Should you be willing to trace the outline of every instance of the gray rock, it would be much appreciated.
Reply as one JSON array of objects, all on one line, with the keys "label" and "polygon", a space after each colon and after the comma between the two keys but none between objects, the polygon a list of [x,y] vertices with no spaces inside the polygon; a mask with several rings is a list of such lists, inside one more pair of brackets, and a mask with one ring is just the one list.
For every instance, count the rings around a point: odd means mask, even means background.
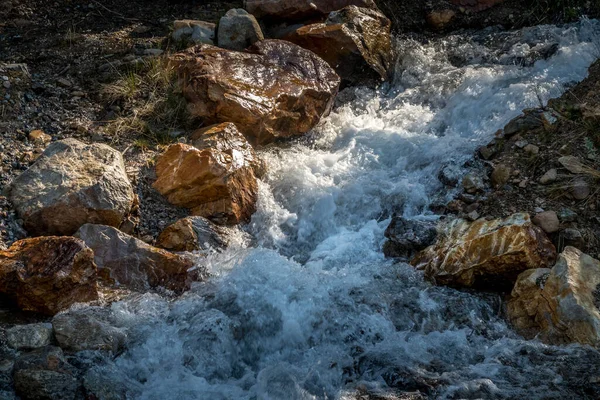
[{"label": "gray rock", "polygon": [[200,44],[205,44],[214,45],[215,40],[216,24],[207,22],[195,20],[178,20],[174,22],[174,29],[171,37],[176,41],[183,41],[187,43]]},{"label": "gray rock", "polygon": [[587,198],[591,194],[591,190],[589,184],[583,179],[576,179],[573,183],[571,187],[571,193],[574,199],[579,200],[583,200]]},{"label": "gray rock", "polygon": [[519,133],[525,132],[543,127],[544,125],[544,118],[543,114],[534,112],[532,113],[528,113],[515,118],[512,120],[505,126],[504,131],[505,136],[509,137]]},{"label": "gray rock", "polygon": [[484,191],[485,187],[483,180],[480,176],[473,173],[468,173],[463,179],[462,183],[463,187],[467,193],[473,194],[479,192]]},{"label": "gray rock", "polygon": [[564,223],[568,222],[572,222],[576,221],[578,216],[577,213],[567,208],[561,208],[558,212],[557,214],[560,221]]},{"label": "gray rock", "polygon": [[71,310],[55,316],[52,321],[53,326],[56,339],[61,347],[66,350],[74,351],[93,350],[102,350],[111,351],[115,353],[124,345],[127,339],[127,334],[125,330],[115,327],[110,324],[110,310],[99,307],[92,307],[79,310]]},{"label": "gray rock", "polygon": [[134,193],[126,173],[121,153],[104,144],[85,144],[74,139],[66,139],[49,145],[45,151],[32,166],[13,181],[10,187],[9,197],[23,221],[25,229],[32,235],[72,235],[81,226],[86,223],[100,223],[112,226],[118,226],[130,210],[134,200]]},{"label": "gray rock", "polygon": [[72,375],[56,371],[44,370],[21,370],[14,373],[14,381],[16,392],[21,398],[35,400],[40,399],[52,399],[71,400],[76,398],[80,384],[78,380]]},{"label": "gray rock", "polygon": [[25,349],[34,349],[46,346],[50,344],[52,337],[52,325],[48,323],[35,323],[37,324],[21,325],[13,327],[7,330],[6,334],[8,345],[13,348],[18,350]]},{"label": "gray rock", "polygon": [[218,45],[223,48],[240,51],[245,49],[256,42],[265,39],[262,31],[255,17],[242,9],[231,9],[220,19],[218,29]]},{"label": "gray rock", "polygon": [[569,229],[564,229],[561,233],[562,238],[564,246],[571,246],[579,249],[584,250],[585,245],[585,241],[580,231],[572,228],[567,228]]},{"label": "gray rock", "polygon": [[540,179],[539,182],[544,185],[552,183],[556,181],[557,179],[557,170],[555,169],[551,169],[545,173]]},{"label": "gray rock", "polygon": [[574,174],[580,174],[585,172],[585,166],[578,157],[572,156],[559,157],[558,161],[562,166],[570,172]]},{"label": "gray rock", "polygon": [[86,393],[95,396],[95,398],[103,400],[127,400],[128,387],[114,375],[119,374],[110,370],[111,374],[101,368],[92,368],[84,375],[83,383]]},{"label": "gray rock", "polygon": [[436,222],[432,221],[418,220],[412,220],[401,217],[394,217],[386,230],[385,235],[389,240],[384,246],[384,254],[388,257],[410,257],[419,251],[424,249],[435,242],[437,237]]},{"label": "gray rock", "polygon": [[453,164],[448,164],[441,168],[438,174],[438,180],[445,185],[455,187],[458,185],[459,179],[462,173],[461,169],[457,166]]},{"label": "gray rock", "polygon": [[500,165],[495,166],[493,171],[491,175],[491,180],[492,184],[496,189],[506,184],[509,180],[511,176],[511,168],[503,164],[498,164]]},{"label": "gray rock", "polygon": [[547,233],[553,233],[558,231],[560,227],[560,223],[556,211],[546,211],[536,215],[532,220],[533,223],[541,228]]}]

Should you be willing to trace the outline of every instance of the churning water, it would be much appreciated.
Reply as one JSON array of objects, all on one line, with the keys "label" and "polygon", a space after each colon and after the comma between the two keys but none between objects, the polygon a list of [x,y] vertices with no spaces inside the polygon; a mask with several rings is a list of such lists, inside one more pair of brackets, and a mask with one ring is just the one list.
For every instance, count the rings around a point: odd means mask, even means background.
[{"label": "churning water", "polygon": [[425,44],[409,39],[398,39],[399,60],[394,81],[376,91],[363,88],[345,90],[340,96],[340,105],[309,137],[285,147],[262,152],[271,170],[260,186],[259,208],[247,230],[255,236],[254,246],[212,253],[206,263],[213,277],[173,303],[152,294],[113,304],[114,324],[128,328],[130,341],[124,353],[93,368],[85,380],[92,382],[103,381],[137,399],[348,399],[358,387],[377,393],[418,390],[435,399],[531,399],[580,398],[587,378],[600,375],[599,354],[582,346],[551,347],[519,338],[498,315],[499,299],[429,285],[411,267],[386,260],[382,254],[383,233],[393,212],[416,218],[434,218],[428,206],[452,197],[435,178],[444,164],[463,165],[480,145],[525,108],[538,106],[585,77],[589,66],[599,55],[600,21],[584,21],[567,27],[543,26],[508,33],[491,30],[433,40]]}]

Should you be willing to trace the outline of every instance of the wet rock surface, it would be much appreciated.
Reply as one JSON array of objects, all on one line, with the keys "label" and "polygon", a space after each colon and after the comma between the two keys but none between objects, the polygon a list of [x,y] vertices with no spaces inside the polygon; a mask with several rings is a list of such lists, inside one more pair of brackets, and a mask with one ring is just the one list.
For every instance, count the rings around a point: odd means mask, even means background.
[{"label": "wet rock surface", "polygon": [[94,253],[81,240],[69,237],[42,237],[18,241],[5,251],[0,251],[0,292],[15,301],[20,309],[53,315],[77,302],[88,302],[96,299],[98,295],[96,286],[97,268],[94,262]]},{"label": "wet rock surface", "polygon": [[6,330],[6,337],[8,345],[12,348],[18,350],[28,350],[40,348],[49,345],[53,337],[52,325],[48,323],[34,323],[36,324],[18,325]]},{"label": "wet rock surface", "polygon": [[202,119],[209,123],[233,122],[252,144],[267,144],[279,138],[287,138],[302,135],[315,126],[321,118],[329,113],[339,86],[339,77],[329,65],[313,53],[289,42],[274,40],[264,40],[252,46],[245,52],[234,52],[205,45],[195,47],[173,57],[177,65],[183,93],[188,101],[191,115]]},{"label": "wet rock surface", "polygon": [[386,230],[385,235],[388,240],[385,244],[383,249],[384,253],[387,257],[403,257],[410,258],[416,253],[431,245],[435,242],[437,235],[437,223],[434,221],[410,220],[405,218],[395,216]]},{"label": "wet rock surface", "polygon": [[222,250],[233,244],[245,245],[250,240],[248,235],[237,229],[217,225],[202,217],[186,217],[169,226],[159,235],[156,246],[172,251]]}]

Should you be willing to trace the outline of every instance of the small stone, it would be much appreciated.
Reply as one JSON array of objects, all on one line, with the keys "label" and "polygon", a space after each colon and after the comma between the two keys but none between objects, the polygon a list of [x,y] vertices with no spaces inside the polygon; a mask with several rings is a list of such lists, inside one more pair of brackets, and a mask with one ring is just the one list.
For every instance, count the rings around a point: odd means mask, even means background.
[{"label": "small stone", "polygon": [[426,18],[427,22],[432,29],[440,31],[442,30],[455,18],[456,14],[453,10],[445,9],[447,10],[433,11],[428,14]]},{"label": "small stone", "polygon": [[582,200],[586,199],[591,193],[591,190],[588,183],[585,180],[581,179],[577,179],[572,185],[571,189],[571,193],[574,199],[578,200]]},{"label": "small stone", "polygon": [[44,145],[52,141],[52,137],[41,130],[34,130],[29,133],[28,137],[31,142],[37,145]]},{"label": "small stone", "polygon": [[523,149],[526,153],[533,155],[535,155],[539,154],[539,147],[531,144],[527,144]]},{"label": "small stone", "polygon": [[523,140],[519,140],[515,142],[515,146],[522,149],[526,147],[529,143],[527,141]]},{"label": "small stone", "polygon": [[466,219],[471,221],[475,221],[479,219],[479,213],[475,210],[470,212],[466,215]]},{"label": "small stone", "polygon": [[455,187],[458,185],[459,179],[461,172],[460,168],[454,164],[447,164],[439,171],[438,176],[438,180],[445,185]]},{"label": "small stone", "polygon": [[463,179],[462,183],[463,187],[467,193],[473,194],[479,191],[484,191],[485,187],[483,180],[481,177],[472,173],[468,173]]},{"label": "small stone", "polygon": [[4,81],[3,83],[3,87],[6,89],[10,89],[11,85],[10,81]]},{"label": "small stone", "polygon": [[56,83],[60,86],[65,88],[69,88],[73,85],[68,79],[62,78],[58,78],[56,81]]},{"label": "small stone", "polygon": [[574,222],[576,221],[578,216],[577,213],[567,208],[561,208],[558,212],[557,214],[560,221],[564,223],[570,222]]},{"label": "small stone", "polygon": [[580,231],[576,229],[569,228],[565,229],[561,232],[561,236],[563,240],[564,246],[571,246],[583,250],[585,246],[585,241]]},{"label": "small stone", "polygon": [[521,188],[526,188],[527,186],[527,180],[523,180],[519,182],[518,186]]},{"label": "small stone", "polygon": [[479,152],[482,158],[486,160],[491,160],[496,153],[496,152],[494,148],[489,146],[483,146],[479,148]]},{"label": "small stone", "polygon": [[556,181],[557,179],[557,170],[555,169],[550,169],[540,178],[539,182],[544,185],[552,183]]},{"label": "small stone", "polygon": [[533,223],[541,228],[547,233],[553,233],[558,231],[560,227],[560,223],[556,211],[546,211],[536,215],[532,220]]},{"label": "small stone", "polygon": [[578,157],[572,156],[565,156],[558,159],[558,162],[566,169],[570,172],[574,174],[580,174],[585,172],[585,167]]},{"label": "small stone", "polygon": [[52,338],[52,325],[48,323],[35,323],[37,324],[22,325],[18,325],[11,328],[6,331],[7,342],[9,346],[17,350],[27,350],[39,348],[49,345]]},{"label": "small stone", "polygon": [[206,44],[213,45],[215,41],[216,24],[202,21],[190,20],[178,20],[174,22],[172,37],[175,41],[185,40],[183,41],[188,41],[194,44]]},{"label": "small stone", "polygon": [[144,51],[144,55],[149,56],[159,56],[163,54],[164,52],[164,50],[160,49],[147,49]]},{"label": "small stone", "polygon": [[511,174],[511,169],[507,166],[502,164],[498,164],[494,169],[491,176],[492,185],[496,188],[498,188],[504,185],[509,181]]},{"label": "small stone", "polygon": [[535,213],[541,213],[545,211],[544,209],[540,207],[536,207],[534,210]]}]

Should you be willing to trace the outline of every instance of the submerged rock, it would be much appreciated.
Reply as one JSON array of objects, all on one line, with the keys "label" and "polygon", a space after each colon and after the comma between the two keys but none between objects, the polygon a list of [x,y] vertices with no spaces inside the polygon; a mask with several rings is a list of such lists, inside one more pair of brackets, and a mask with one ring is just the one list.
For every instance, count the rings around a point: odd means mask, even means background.
[{"label": "submerged rock", "polygon": [[340,79],[332,68],[323,60],[313,53],[294,44],[278,40],[264,40],[252,46],[245,52],[237,52],[206,45],[197,46],[174,56],[173,60],[177,67],[184,96],[188,101],[188,107],[191,115],[202,119],[208,123],[233,122],[252,144],[267,144],[278,138],[287,138],[301,135],[309,131],[330,111],[339,87]]},{"label": "submerged rock", "polygon": [[384,254],[388,257],[410,257],[419,251],[434,243],[437,235],[436,222],[432,221],[411,220],[401,217],[394,217],[385,232],[385,237],[389,239],[384,246]]},{"label": "submerged rock", "polygon": [[96,282],[97,270],[94,260],[94,253],[81,240],[70,237],[42,237],[38,238],[26,239],[16,242],[7,251],[0,251],[0,292],[14,300],[21,309],[46,314],[53,315],[77,302],[87,302],[97,299],[98,295]]},{"label": "submerged rock", "polygon": [[104,144],[85,144],[74,139],[67,139],[51,144],[31,167],[15,179],[10,187],[9,197],[23,221],[25,229],[32,235],[72,235],[84,223],[98,223],[114,226],[119,226],[132,207],[134,196],[133,190],[126,173],[121,153]]},{"label": "submerged rock", "polygon": [[94,251],[95,259],[100,277],[109,284],[123,287],[133,290],[143,291],[153,288],[162,287],[179,293],[188,289],[196,274],[190,270],[194,267],[194,261],[188,257],[171,253],[167,251],[149,245],[112,227],[101,225],[86,224],[80,228],[76,235],[80,238]]},{"label": "submerged rock", "polygon": [[554,344],[576,343],[587,344],[596,346],[600,345],[600,284],[600,262],[572,247],[566,247],[559,256],[555,266],[551,269],[534,269],[523,272],[514,287],[507,309],[508,318],[520,334],[529,339],[536,337],[547,343]]},{"label": "submerged rock", "polygon": [[256,42],[264,39],[261,28],[254,16],[242,9],[231,9],[220,19],[218,27],[218,45],[223,48],[240,51],[245,49]]},{"label": "submerged rock", "polygon": [[390,20],[378,10],[349,6],[341,10],[330,13],[325,22],[303,26],[284,38],[314,52],[330,64],[343,80],[349,83],[358,83],[363,82],[371,77],[384,80],[389,77],[392,65],[391,26]]},{"label": "submerged rock", "polygon": [[370,8],[375,7],[374,0],[245,0],[244,5],[247,11],[259,18],[282,20],[296,20],[322,16],[351,5]]},{"label": "submerged rock", "polygon": [[22,325],[18,325],[11,328],[6,331],[7,342],[9,346],[17,350],[26,350],[40,348],[49,345],[52,339],[53,335],[52,325],[48,323],[33,323],[35,324]]},{"label": "submerged rock", "polygon": [[459,219],[453,221],[439,230],[438,242],[416,255],[410,264],[425,271],[425,276],[438,284],[461,287],[483,287],[493,289],[504,289],[512,286],[520,273],[528,269],[553,265],[556,255],[555,248],[541,229],[532,223],[528,214],[515,214],[507,218],[488,221],[481,219],[471,223],[465,220]]},{"label": "submerged rock", "polygon": [[216,249],[218,250],[227,248],[231,242],[244,241],[245,236],[241,231],[231,228],[219,226],[202,217],[188,217],[179,220],[165,229],[157,239],[156,246],[172,251],[190,251]]}]

